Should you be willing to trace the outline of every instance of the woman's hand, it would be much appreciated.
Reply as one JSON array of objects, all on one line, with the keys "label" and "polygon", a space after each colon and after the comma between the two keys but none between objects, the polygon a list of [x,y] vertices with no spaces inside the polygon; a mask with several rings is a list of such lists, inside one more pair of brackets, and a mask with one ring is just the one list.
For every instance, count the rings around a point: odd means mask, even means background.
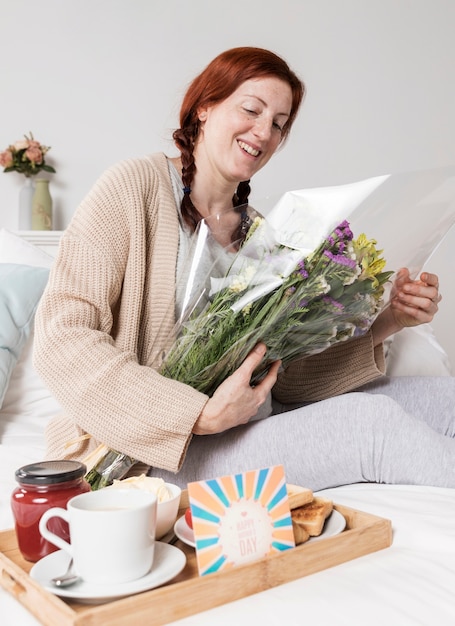
[{"label": "woman's hand", "polygon": [[431,322],[438,310],[438,305],[442,298],[439,292],[439,281],[437,275],[425,272],[420,275],[420,280],[411,280],[408,269],[403,269],[398,272],[392,291],[391,298],[391,308],[393,312],[395,321],[401,328],[414,326],[425,323]]},{"label": "woman's hand", "polygon": [[250,383],[253,372],[262,359],[266,352],[266,345],[258,343],[239,368],[221,384],[205,406],[193,428],[193,433],[199,435],[215,434],[245,423],[256,414],[259,408],[264,402],[276,381],[278,372],[281,362],[278,361],[272,364],[266,376],[253,388]]},{"label": "woman's hand", "polygon": [[431,322],[438,310],[438,305],[442,298],[439,292],[439,281],[437,275],[425,272],[420,275],[420,279],[411,280],[408,269],[401,269],[398,273],[391,292],[390,305],[378,317],[372,327],[375,344],[382,342],[389,336],[406,327],[411,327]]}]

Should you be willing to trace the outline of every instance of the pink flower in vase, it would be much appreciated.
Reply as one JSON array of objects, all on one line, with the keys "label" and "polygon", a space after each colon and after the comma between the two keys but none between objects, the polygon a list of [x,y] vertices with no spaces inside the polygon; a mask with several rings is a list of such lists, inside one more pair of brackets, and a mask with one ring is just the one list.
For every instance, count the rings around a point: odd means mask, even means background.
[{"label": "pink flower in vase", "polygon": [[[43,154],[40,148],[41,147],[31,145],[25,152],[24,154],[27,159],[31,162],[35,164],[41,164],[43,160]],[[38,142],[32,142],[36,144]]]},{"label": "pink flower in vase", "polygon": [[10,150],[6,150],[0,153],[0,166],[5,168],[7,167],[11,167],[13,164],[13,155],[11,151]]},{"label": "pink flower in vase", "polygon": [[29,136],[25,135],[24,139],[16,141],[14,144],[10,144],[0,155],[0,164],[4,169],[5,174],[12,171],[22,174],[27,178],[33,177],[43,171],[51,173],[55,173],[55,169],[45,162],[45,156],[51,147],[45,146],[35,140],[31,132]]}]

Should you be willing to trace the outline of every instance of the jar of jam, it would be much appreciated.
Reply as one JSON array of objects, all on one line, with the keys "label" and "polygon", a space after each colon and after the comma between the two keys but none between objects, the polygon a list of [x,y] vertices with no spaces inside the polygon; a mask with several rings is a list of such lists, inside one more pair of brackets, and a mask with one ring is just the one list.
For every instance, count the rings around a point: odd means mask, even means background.
[{"label": "jar of jam", "polygon": [[[15,477],[19,485],[13,492],[11,498],[11,506],[15,521],[15,528],[19,549],[25,559],[34,563],[59,548],[42,538],[39,529],[39,522],[42,515],[45,511],[53,507],[66,508],[67,503],[72,497],[90,490],[90,486],[84,478],[86,471],[86,466],[80,462],[63,460],[53,460],[29,464],[18,469],[15,473]],[[53,518],[48,525],[50,530],[69,542],[69,526],[63,519]]]}]

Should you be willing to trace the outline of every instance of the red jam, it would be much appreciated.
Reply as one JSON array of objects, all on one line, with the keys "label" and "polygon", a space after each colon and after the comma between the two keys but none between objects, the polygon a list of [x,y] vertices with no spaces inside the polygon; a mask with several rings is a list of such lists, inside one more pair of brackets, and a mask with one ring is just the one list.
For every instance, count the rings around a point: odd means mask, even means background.
[{"label": "red jam", "polygon": [[[74,461],[57,460],[39,462],[21,467],[14,474],[19,485],[13,492],[11,498],[11,505],[15,521],[15,528],[19,549],[25,559],[34,562],[57,550],[57,546],[50,543],[42,537],[39,531],[39,521],[43,513],[50,508],[55,507],[66,508],[67,503],[72,497],[90,490],[90,486],[84,479],[86,468],[84,464]],[[69,542],[69,531],[68,524],[59,518],[54,518],[49,521],[48,526],[50,530]]]}]

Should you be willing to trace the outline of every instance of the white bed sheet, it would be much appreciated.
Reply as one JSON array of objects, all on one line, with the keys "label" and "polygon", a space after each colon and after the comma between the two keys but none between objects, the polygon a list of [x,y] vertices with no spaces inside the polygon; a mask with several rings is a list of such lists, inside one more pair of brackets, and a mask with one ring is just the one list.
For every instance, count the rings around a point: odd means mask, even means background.
[{"label": "white bed sheet", "polygon": [[[178,626],[226,626],[259,623],[263,626],[300,626],[304,623],[316,623],[320,626],[382,626],[386,623],[392,626],[452,626],[455,622],[455,490],[414,486],[398,486],[359,484],[323,491],[336,502],[391,519],[393,527],[393,545],[389,548],[211,610],[174,622]],[[2,528],[12,528],[12,516],[9,506],[9,495],[15,486],[14,471],[21,465],[41,457],[41,442],[32,438],[27,444],[16,445],[11,441],[0,445],[0,469],[1,485],[0,522]],[[40,623],[7,592],[0,588],[0,608],[1,622],[7,626],[36,626]]]}]

